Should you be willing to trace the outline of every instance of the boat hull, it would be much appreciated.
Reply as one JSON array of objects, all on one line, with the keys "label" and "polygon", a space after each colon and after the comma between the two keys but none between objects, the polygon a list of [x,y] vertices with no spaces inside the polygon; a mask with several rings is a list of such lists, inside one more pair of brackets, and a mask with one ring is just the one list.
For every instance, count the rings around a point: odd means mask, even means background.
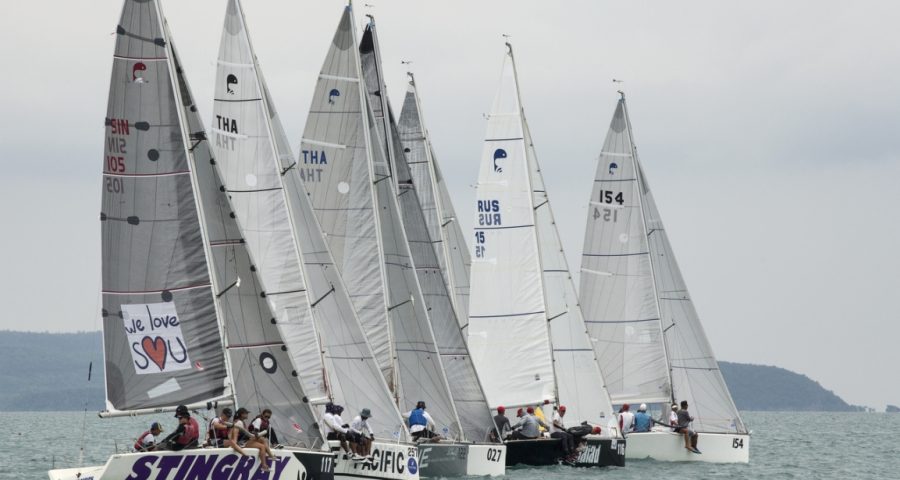
[{"label": "boat hull", "polygon": [[334,441],[328,442],[332,450],[337,455],[334,471],[334,478],[338,480],[357,480],[362,477],[371,479],[386,480],[418,480],[420,473],[419,461],[417,447],[412,443],[385,442],[376,440],[372,445],[371,454],[374,462],[366,463],[343,458],[343,454],[340,450],[339,442]]},{"label": "boat hull", "polygon": [[477,444],[442,442],[438,443],[423,443],[418,446],[420,467],[420,476],[425,477],[485,476],[497,476],[505,474],[506,446],[501,444]]},{"label": "boat hull", "polygon": [[[542,466],[559,464],[563,459],[563,453],[559,439],[551,438],[543,438],[531,440],[511,440],[506,442],[507,450],[507,466],[519,465]],[[622,439],[589,435],[584,438],[577,458],[573,464],[577,467],[625,466],[626,441]]]},{"label": "boat hull", "polygon": [[687,461],[717,463],[749,463],[750,434],[700,433],[698,440],[698,448],[703,454],[692,453],[685,449],[683,435],[674,432],[662,431],[641,433],[632,433],[627,436],[628,446],[626,459],[652,459],[660,461]]},{"label": "boat hull", "polygon": [[[231,449],[192,449],[175,452],[165,451],[118,454],[111,456],[104,466],[50,470],[48,474],[50,480],[120,480],[126,478],[134,480],[153,480],[157,479],[178,480],[193,478],[200,480],[227,480],[231,478],[256,478],[260,473],[256,449],[245,449],[247,455],[242,457]],[[299,478],[313,480],[334,480],[334,455],[328,452],[293,449],[278,449],[269,474],[261,478],[268,480],[292,480]]]}]

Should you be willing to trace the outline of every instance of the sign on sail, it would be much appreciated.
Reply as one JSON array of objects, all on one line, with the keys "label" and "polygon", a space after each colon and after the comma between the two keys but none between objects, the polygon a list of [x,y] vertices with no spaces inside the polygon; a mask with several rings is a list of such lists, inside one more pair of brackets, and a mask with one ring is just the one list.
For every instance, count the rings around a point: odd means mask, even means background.
[{"label": "sign on sail", "polygon": [[174,302],[122,305],[122,315],[126,334],[136,374],[150,374],[176,371],[192,368]]}]

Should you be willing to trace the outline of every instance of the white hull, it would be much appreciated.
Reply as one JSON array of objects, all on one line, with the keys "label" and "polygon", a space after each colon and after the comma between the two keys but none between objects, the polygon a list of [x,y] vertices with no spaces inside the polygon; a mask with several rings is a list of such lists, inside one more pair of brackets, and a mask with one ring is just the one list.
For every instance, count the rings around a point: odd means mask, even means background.
[{"label": "white hull", "polygon": [[120,480],[126,478],[134,480],[153,480],[157,479],[178,480],[193,478],[201,480],[228,480],[232,478],[263,478],[267,480],[292,480],[299,478],[322,480],[333,480],[334,456],[327,452],[293,449],[280,449],[275,451],[276,459],[272,463],[270,473],[266,475],[259,472],[258,449],[246,449],[247,456],[242,457],[231,449],[213,449],[193,449],[176,452],[166,451],[118,454],[111,456],[105,465],[79,468],[57,469],[48,472],[50,480]]},{"label": "white hull", "polygon": [[505,474],[506,446],[501,444],[470,444],[446,442],[438,443],[423,443],[418,446],[420,466],[420,476],[427,477],[484,476],[497,476]]},{"label": "white hull", "polygon": [[645,433],[632,433],[627,436],[627,442],[626,459],[632,460],[649,458],[660,461],[687,461],[717,463],[749,463],[750,434],[700,433],[697,447],[703,454],[695,454],[684,448],[684,435],[673,432],[654,431]]},{"label": "white hull", "polygon": [[338,441],[330,441],[329,444],[333,452],[337,454],[334,469],[334,480],[357,480],[361,477],[382,480],[418,480],[420,472],[418,453],[416,446],[410,443],[388,442],[376,440],[372,445],[371,454],[374,462],[364,463],[343,458],[343,452],[338,451],[340,447]]}]

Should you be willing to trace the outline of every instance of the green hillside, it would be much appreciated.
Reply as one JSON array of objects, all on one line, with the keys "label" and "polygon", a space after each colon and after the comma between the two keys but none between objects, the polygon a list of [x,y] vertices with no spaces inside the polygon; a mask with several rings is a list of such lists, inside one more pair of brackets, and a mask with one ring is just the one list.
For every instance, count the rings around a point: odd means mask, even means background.
[{"label": "green hillside", "polygon": [[[0,411],[38,411],[81,410],[86,407],[93,411],[103,409],[104,399],[101,336],[99,332],[64,334],[0,331],[0,376]],[[778,367],[726,362],[719,362],[722,372],[737,405],[740,410],[785,411],[856,411],[862,408],[848,404],[835,394],[808,377]],[[93,361],[92,380],[87,382],[88,366]]]}]

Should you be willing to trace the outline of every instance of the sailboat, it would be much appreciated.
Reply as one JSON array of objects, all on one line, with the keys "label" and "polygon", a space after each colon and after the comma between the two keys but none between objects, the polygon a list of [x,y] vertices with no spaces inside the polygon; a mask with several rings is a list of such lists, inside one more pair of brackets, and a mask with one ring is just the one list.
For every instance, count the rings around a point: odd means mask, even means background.
[{"label": "sailboat", "polygon": [[[362,463],[339,457],[335,469],[335,477],[411,478],[417,476],[416,448],[408,439],[408,433],[359,324],[349,294],[336,268],[296,167],[297,163],[275,109],[251,43],[240,0],[230,0],[221,41],[215,90],[213,144],[225,191],[230,199],[264,290],[264,297],[275,314],[270,320],[286,332],[291,346],[300,381],[320,422],[324,413],[323,405],[328,401],[345,405],[351,416],[366,407],[375,413],[367,422],[377,437],[372,447],[373,462]],[[339,449],[339,443],[333,440],[331,449]]]},{"label": "sailboat", "polygon": [[580,292],[586,319],[611,398],[616,403],[662,405],[663,421],[668,424],[669,405],[686,399],[694,419],[692,428],[699,433],[699,455],[685,449],[682,435],[662,426],[653,432],[628,434],[628,458],[651,458],[671,461],[748,462],[750,438],[726,386],[679,269],[637,153],[624,93],[620,97],[599,158],[590,201],[581,270]]},{"label": "sailboat", "polygon": [[[568,407],[573,414],[566,420],[604,426],[612,407],[586,330],[553,217],[521,101],[512,46],[507,42],[500,87],[487,120],[487,129],[477,187],[474,257],[471,269],[468,343],[492,408],[502,405],[507,408],[541,406],[547,402]],[[614,431],[606,430],[604,435],[589,435],[576,465],[624,465],[625,441]],[[537,465],[556,463],[561,455],[556,439],[508,440],[507,464],[523,463]]]},{"label": "sailboat", "polygon": [[451,295],[452,306],[457,315],[460,330],[465,334],[468,323],[469,293],[469,284],[471,257],[451,200],[447,186],[440,169],[424,121],[424,116],[417,88],[413,74],[408,72],[410,78],[397,127],[398,132],[410,172],[412,184],[416,191],[431,241],[437,254],[438,265],[443,276],[446,289]]},{"label": "sailboat", "polygon": [[394,193],[401,215],[401,222],[412,264],[433,334],[437,350],[449,388],[452,403],[460,423],[460,433],[450,441],[420,444],[421,473],[425,476],[500,475],[505,471],[505,446],[489,442],[490,431],[494,428],[493,419],[469,353],[454,307],[454,300],[447,287],[419,200],[384,81],[377,31],[374,17],[369,14],[370,21],[366,26],[359,48],[369,102],[372,108],[377,134],[377,144],[388,161]]},{"label": "sailboat", "polygon": [[312,409],[306,402],[283,330],[268,322],[273,315],[265,301],[227,197],[222,191],[206,135],[159,4],[157,0],[126,0],[118,27],[105,131],[101,220],[103,325],[107,410],[100,415],[108,417],[174,411],[180,403],[194,409],[232,403],[253,409],[270,408],[273,412],[272,426],[289,447],[278,449],[269,474],[263,471],[252,448],[242,457],[229,448],[194,449],[115,454],[104,465],[48,471],[51,480],[143,478],[169,477],[218,478],[227,472],[250,478],[333,478],[334,453],[312,449],[321,438]]}]

